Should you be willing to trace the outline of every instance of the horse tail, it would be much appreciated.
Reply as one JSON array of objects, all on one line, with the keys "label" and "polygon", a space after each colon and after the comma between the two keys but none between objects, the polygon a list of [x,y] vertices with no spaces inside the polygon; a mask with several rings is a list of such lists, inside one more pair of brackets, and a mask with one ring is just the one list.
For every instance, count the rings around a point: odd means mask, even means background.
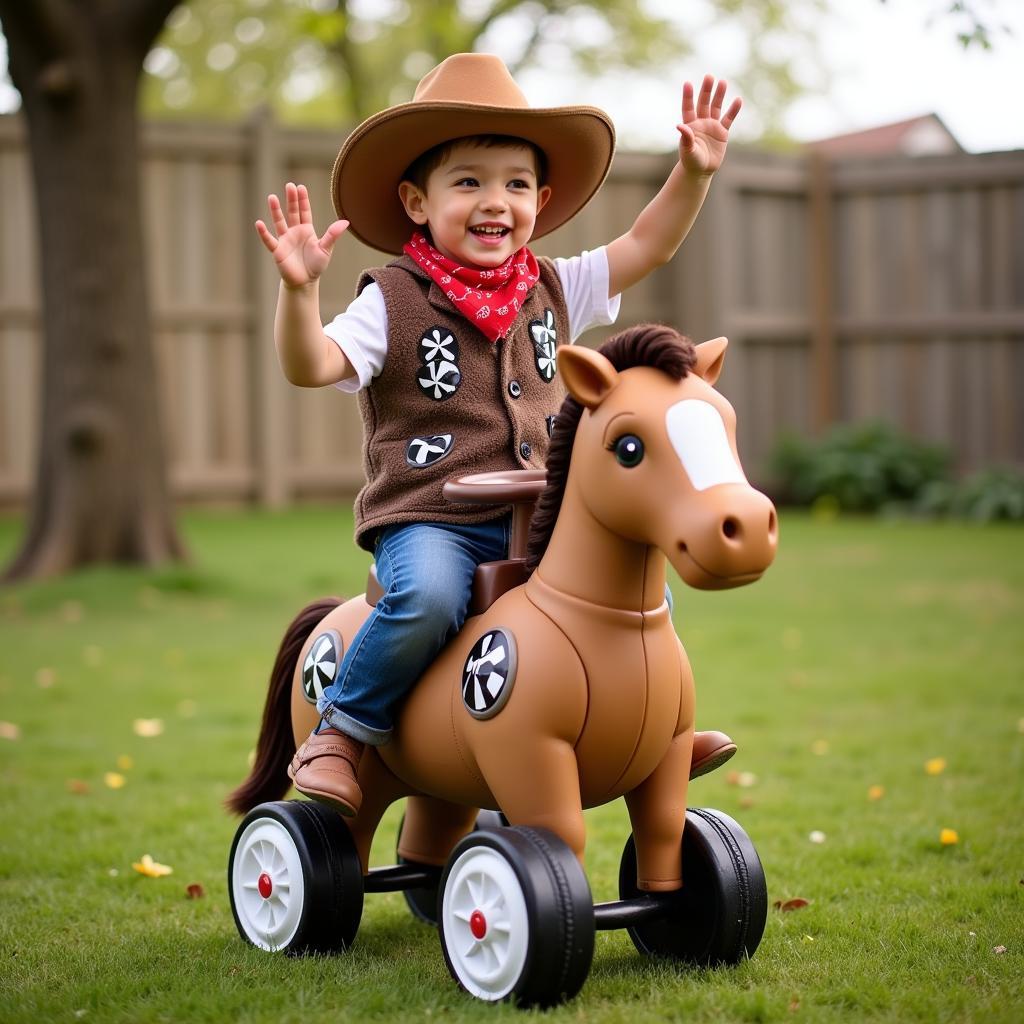
[{"label": "horse tail", "polygon": [[318,599],[302,609],[287,628],[274,662],[254,760],[249,776],[225,800],[226,808],[238,814],[243,814],[261,802],[283,798],[291,784],[287,774],[287,767],[296,749],[291,721],[291,693],[294,671],[301,649],[318,623],[342,602],[338,597]]}]

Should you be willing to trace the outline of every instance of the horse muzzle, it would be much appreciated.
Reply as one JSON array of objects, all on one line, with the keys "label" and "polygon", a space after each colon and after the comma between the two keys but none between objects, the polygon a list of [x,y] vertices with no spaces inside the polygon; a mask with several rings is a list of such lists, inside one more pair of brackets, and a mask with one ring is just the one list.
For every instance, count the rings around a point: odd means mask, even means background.
[{"label": "horse muzzle", "polygon": [[720,484],[700,493],[698,499],[687,509],[688,513],[672,549],[666,552],[675,569],[688,585],[704,590],[727,589],[757,581],[774,560],[778,541],[778,520],[774,505],[767,496],[746,484]]}]

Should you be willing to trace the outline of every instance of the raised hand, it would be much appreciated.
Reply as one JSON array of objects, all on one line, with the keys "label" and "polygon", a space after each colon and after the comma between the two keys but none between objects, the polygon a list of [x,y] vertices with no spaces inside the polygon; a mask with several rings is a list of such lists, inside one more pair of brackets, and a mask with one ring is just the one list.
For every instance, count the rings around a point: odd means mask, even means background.
[{"label": "raised hand", "polygon": [[724,116],[722,110],[728,84],[723,80],[719,80],[716,88],[714,76],[705,74],[695,106],[693,85],[689,82],[684,83],[682,99],[682,122],[676,126],[680,136],[679,147],[680,161],[684,169],[692,174],[709,175],[717,171],[723,161],[728,141],[728,132],[741,108],[741,98],[734,98]]},{"label": "raised hand", "polygon": [[313,226],[311,208],[306,186],[289,182],[285,188],[286,212],[276,194],[268,195],[268,206],[275,233],[260,219],[255,225],[258,234],[264,245],[273,256],[284,284],[292,289],[308,285],[319,278],[329,263],[335,242],[348,227],[348,221],[337,220],[331,224],[323,235],[318,237]]}]

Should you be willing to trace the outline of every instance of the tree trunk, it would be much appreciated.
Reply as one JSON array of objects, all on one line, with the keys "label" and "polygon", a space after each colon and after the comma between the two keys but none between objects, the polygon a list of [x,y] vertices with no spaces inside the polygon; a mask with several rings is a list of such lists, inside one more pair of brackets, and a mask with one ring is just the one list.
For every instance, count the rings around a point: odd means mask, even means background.
[{"label": "tree trunk", "polygon": [[41,0],[39,8],[19,0],[0,0],[0,16],[9,45],[11,77],[22,96],[28,126],[40,232],[44,340],[44,387],[37,478],[25,542],[5,574],[7,578],[53,575],[90,563],[154,564],[183,557],[167,490],[145,274],[139,185],[136,92],[143,58],[173,1],[124,3]]}]

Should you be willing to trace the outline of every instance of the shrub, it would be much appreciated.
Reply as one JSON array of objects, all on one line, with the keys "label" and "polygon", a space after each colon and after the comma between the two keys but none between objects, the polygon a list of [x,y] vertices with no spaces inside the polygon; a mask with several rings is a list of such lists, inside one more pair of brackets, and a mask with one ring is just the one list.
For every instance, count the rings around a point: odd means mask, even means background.
[{"label": "shrub", "polygon": [[993,467],[975,473],[958,483],[943,482],[927,486],[915,503],[914,510],[920,514],[931,516],[943,515],[983,522],[1024,520],[1024,473],[1009,468]]},{"label": "shrub", "polygon": [[915,440],[882,423],[839,425],[821,440],[808,440],[790,435],[781,440],[773,457],[773,468],[781,501],[806,505],[822,501],[835,502],[842,511],[875,512],[894,504],[914,504],[926,490],[948,482],[951,457],[946,449]]}]

